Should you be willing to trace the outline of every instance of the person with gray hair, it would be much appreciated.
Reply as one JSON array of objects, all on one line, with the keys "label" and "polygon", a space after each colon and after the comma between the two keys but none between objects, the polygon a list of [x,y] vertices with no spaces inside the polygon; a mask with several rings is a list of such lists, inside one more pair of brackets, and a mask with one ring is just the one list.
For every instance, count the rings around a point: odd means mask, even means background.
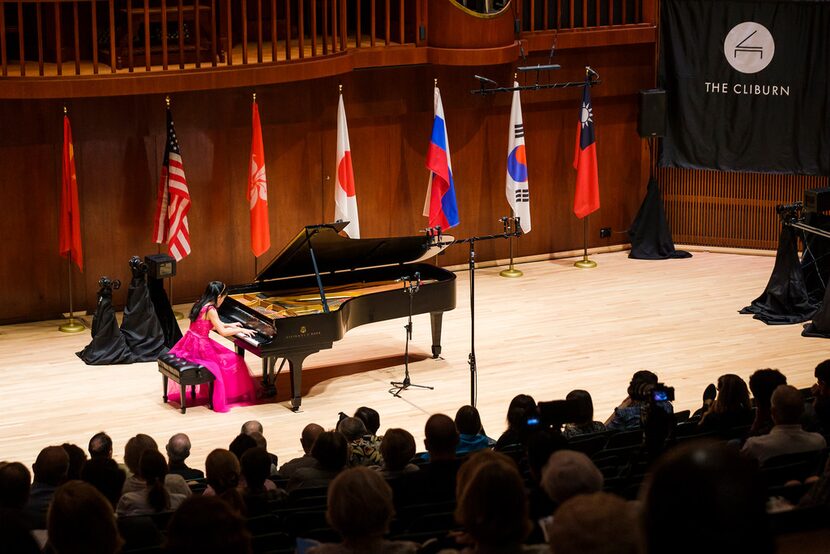
[{"label": "person with gray hair", "polygon": [[256,432],[262,434],[263,432],[263,426],[259,421],[255,420],[249,420],[242,425],[240,433],[243,434],[250,435]]},{"label": "person with gray hair", "polygon": [[558,505],[575,496],[582,494],[591,494],[602,490],[604,481],[603,475],[591,459],[585,453],[569,450],[560,450],[552,454],[542,471],[541,486],[550,499]]},{"label": "person with gray hair", "polygon": [[804,431],[801,425],[800,420],[804,410],[804,400],[799,390],[790,385],[779,385],[774,391],[771,398],[771,415],[774,425],[772,429],[768,434],[749,438],[744,445],[742,452],[756,459],[762,465],[771,458],[782,455],[821,450],[826,447],[826,439],[818,433]]},{"label": "person with gray hair", "polygon": [[369,434],[362,420],[354,417],[345,417],[337,424],[337,430],[344,435],[349,444],[350,457],[350,466],[375,466],[383,464],[383,460],[380,450],[380,440],[376,437]]},{"label": "person with gray hair", "polygon": [[177,433],[170,438],[166,445],[166,449],[168,460],[168,472],[182,476],[185,480],[198,479],[204,478],[204,473],[197,469],[188,467],[184,461],[190,456],[191,444],[189,437],[183,433]]}]

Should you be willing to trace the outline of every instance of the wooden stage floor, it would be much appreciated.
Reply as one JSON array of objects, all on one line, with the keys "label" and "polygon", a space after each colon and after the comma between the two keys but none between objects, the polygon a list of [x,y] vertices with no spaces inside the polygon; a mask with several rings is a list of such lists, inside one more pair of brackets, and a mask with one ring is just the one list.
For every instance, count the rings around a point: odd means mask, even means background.
[{"label": "wooden stage floor", "polygon": [[[627,251],[593,256],[600,266],[592,271],[573,268],[573,258],[520,265],[526,276],[516,280],[498,277],[499,267],[476,271],[476,351],[478,366],[478,405],[487,433],[496,438],[502,431],[508,402],[517,393],[528,393],[538,400],[560,399],[573,388],[585,388],[593,394],[597,419],[604,419],[624,396],[630,375],[638,369],[653,369],[666,384],[677,388],[676,410],[697,408],[704,387],[725,372],[747,377],[757,368],[778,367],[797,388],[811,385],[814,365],[830,356],[830,341],[800,337],[801,325],[769,326],[736,312],[764,290],[774,258],[699,252],[690,260],[645,261],[627,259]],[[301,452],[298,440],[302,426],[313,421],[332,428],[340,411],[351,414],[360,405],[372,406],[381,413],[382,429],[401,426],[411,431],[422,449],[423,426],[429,414],[443,412],[451,415],[470,400],[470,373],[467,361],[470,348],[469,277],[467,271],[458,273],[458,308],[444,315],[443,359],[430,359],[429,317],[415,316],[411,369],[413,383],[435,386],[434,390],[407,390],[397,399],[388,394],[389,382],[403,377],[404,319],[377,323],[354,329],[332,348],[309,357],[303,374],[303,412],[291,413],[287,403],[288,381],[286,371],[279,377],[277,400],[220,414],[198,406],[181,415],[177,406],[162,404],[161,378],[154,363],[113,366],[86,366],[74,355],[89,342],[89,333],[68,336],[57,331],[58,322],[50,321],[0,327],[0,368],[2,415],[0,422],[0,460],[19,460],[30,466],[43,446],[71,441],[85,448],[91,435],[105,429],[113,438],[116,457],[121,460],[127,439],[140,431],[152,435],[162,448],[172,433],[187,432],[194,445],[190,464],[200,468],[210,449],[228,446],[245,420],[261,420],[270,449],[285,461]],[[259,374],[259,359],[247,357],[253,375]]]}]

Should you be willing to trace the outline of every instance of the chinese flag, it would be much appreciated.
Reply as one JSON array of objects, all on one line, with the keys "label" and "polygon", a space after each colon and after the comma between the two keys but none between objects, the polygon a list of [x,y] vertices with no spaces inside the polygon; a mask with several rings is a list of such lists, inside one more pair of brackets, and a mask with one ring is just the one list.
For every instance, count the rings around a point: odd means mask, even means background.
[{"label": "chinese flag", "polygon": [[586,77],[576,136],[574,167],[577,171],[576,187],[574,201],[574,213],[578,218],[582,218],[599,209],[600,204],[595,133],[589,81]]},{"label": "chinese flag", "polygon": [[64,115],[63,123],[64,137],[62,155],[62,181],[61,204],[59,231],[59,251],[62,256],[69,256],[70,260],[75,262],[79,270],[83,272],[83,258],[80,228],[80,217],[77,184],[72,137],[70,123],[68,116]]},{"label": "chinese flag", "polygon": [[252,138],[250,170],[247,193],[250,207],[251,229],[251,243],[253,254],[259,256],[266,252],[270,247],[270,236],[267,197],[267,187],[264,150],[258,106],[254,100],[253,106],[252,125]]}]

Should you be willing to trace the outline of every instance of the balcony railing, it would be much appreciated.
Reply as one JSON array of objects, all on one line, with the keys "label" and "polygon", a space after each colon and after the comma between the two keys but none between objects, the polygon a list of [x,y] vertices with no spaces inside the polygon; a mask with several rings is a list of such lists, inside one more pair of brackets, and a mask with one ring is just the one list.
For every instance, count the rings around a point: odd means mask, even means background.
[{"label": "balcony railing", "polygon": [[[293,62],[340,54],[348,50],[427,46],[427,3],[445,0],[0,0],[0,76],[10,78],[29,78],[185,70]],[[655,0],[513,0],[516,4],[515,16],[520,18],[523,35],[555,30],[605,28],[652,22]]]}]

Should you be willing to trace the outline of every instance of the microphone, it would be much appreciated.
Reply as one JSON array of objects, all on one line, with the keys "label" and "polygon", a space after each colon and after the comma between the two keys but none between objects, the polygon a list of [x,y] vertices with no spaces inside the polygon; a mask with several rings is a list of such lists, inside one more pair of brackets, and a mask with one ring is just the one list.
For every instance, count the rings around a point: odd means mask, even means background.
[{"label": "microphone", "polygon": [[486,83],[494,86],[498,86],[497,82],[491,79],[478,75],[474,75],[474,78],[478,80],[482,83]]}]

